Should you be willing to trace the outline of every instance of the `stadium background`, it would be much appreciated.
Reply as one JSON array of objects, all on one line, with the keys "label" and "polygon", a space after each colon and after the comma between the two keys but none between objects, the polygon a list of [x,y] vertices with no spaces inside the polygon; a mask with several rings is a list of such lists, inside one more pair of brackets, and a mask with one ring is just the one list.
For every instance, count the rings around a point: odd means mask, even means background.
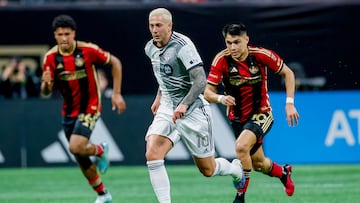
[{"label": "stadium background", "polygon": [[[251,44],[265,47],[275,50],[290,64],[301,64],[308,78],[325,77],[327,82],[322,86],[299,91],[296,95],[296,104],[301,116],[300,126],[293,128],[287,128],[284,118],[284,101],[283,84],[278,76],[270,74],[269,87],[272,95],[276,124],[266,140],[265,150],[267,154],[277,161],[303,164],[326,163],[359,163],[360,142],[359,91],[359,65],[357,57],[359,44],[358,29],[353,19],[360,19],[359,3],[349,1],[332,1],[324,2],[318,1],[290,3],[281,1],[277,3],[256,1],[251,3],[219,3],[213,2],[197,4],[149,3],[102,3],[84,4],[12,5],[0,7],[1,30],[0,39],[0,59],[19,54],[36,60],[40,68],[42,56],[54,43],[51,27],[51,22],[54,16],[64,13],[72,15],[78,23],[77,39],[94,42],[118,56],[123,61],[124,71],[123,92],[128,104],[127,112],[120,116],[110,111],[110,104],[108,100],[104,100],[103,124],[99,132],[106,135],[116,149],[112,158],[113,165],[144,165],[144,135],[151,120],[151,114],[149,108],[156,91],[156,86],[149,62],[144,53],[143,48],[150,36],[147,27],[147,15],[151,9],[161,6],[167,7],[174,15],[174,29],[191,36],[204,60],[207,72],[214,54],[224,47],[220,29],[228,22],[243,22],[248,26]],[[55,97],[49,100],[36,99],[20,100],[0,100],[0,167],[22,167],[76,165],[66,151],[66,146],[61,137],[60,114],[61,100]],[[214,111],[220,110],[220,121],[215,123],[216,133],[219,145],[217,153],[231,158],[231,140],[228,128],[221,127],[221,122],[226,124],[221,106],[214,106]],[[168,157],[169,164],[185,164],[193,162],[181,146]]]}]

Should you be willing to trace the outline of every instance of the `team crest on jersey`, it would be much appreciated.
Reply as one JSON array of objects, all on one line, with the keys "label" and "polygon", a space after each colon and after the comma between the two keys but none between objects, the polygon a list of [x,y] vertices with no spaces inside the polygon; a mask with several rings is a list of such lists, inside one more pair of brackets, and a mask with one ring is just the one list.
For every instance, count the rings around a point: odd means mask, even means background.
[{"label": "team crest on jersey", "polygon": [[79,56],[78,56],[75,58],[75,62],[76,66],[80,67],[84,65],[84,59]]},{"label": "team crest on jersey", "polygon": [[173,71],[173,69],[169,64],[165,64],[163,67],[163,72],[167,75],[172,75]]},{"label": "team crest on jersey", "polygon": [[259,70],[260,69],[256,66],[251,66],[250,68],[249,66],[249,70],[252,74],[256,74]]}]

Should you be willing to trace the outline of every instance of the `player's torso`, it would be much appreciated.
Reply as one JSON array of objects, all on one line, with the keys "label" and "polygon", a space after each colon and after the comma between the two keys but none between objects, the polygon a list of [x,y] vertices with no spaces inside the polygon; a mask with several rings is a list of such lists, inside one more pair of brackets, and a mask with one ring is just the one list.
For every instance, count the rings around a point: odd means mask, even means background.
[{"label": "player's torso", "polygon": [[56,79],[56,82],[63,97],[64,98],[63,113],[67,115],[75,115],[80,112],[85,113],[95,113],[101,110],[100,102],[100,98],[99,87],[97,80],[96,71],[94,65],[94,60],[92,57],[91,50],[86,48],[79,47],[74,50],[73,54],[69,55],[63,55],[59,53],[54,55],[54,64],[55,68],[54,75]]},{"label": "player's torso", "polygon": [[159,48],[154,45],[153,44],[149,50],[150,56],[154,74],[156,78],[160,88],[162,95],[162,105],[166,105],[171,109],[175,108],[181,101],[188,92],[191,87],[190,77],[188,71],[182,62],[178,57],[178,52],[183,46],[174,40],[170,40],[168,44],[165,47]]},{"label": "player's torso", "polygon": [[270,111],[270,107],[268,95],[267,90],[267,68],[265,64],[261,63],[261,61],[258,54],[250,53],[246,61],[238,62],[240,61],[235,61],[230,58],[225,59],[226,62],[223,71],[224,71],[223,76],[224,74],[223,80],[225,87],[225,91],[229,94],[233,95],[236,100],[236,107],[232,109],[235,116],[242,121],[246,120],[254,113]]}]

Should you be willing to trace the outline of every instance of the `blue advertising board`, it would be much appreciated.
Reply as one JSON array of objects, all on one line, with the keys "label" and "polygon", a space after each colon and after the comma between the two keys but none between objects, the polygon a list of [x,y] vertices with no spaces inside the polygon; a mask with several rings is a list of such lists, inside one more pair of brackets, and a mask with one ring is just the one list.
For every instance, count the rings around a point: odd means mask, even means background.
[{"label": "blue advertising board", "polygon": [[288,162],[301,164],[342,163],[360,163],[360,134],[359,130],[360,124],[360,92],[356,91],[338,91],[333,92],[298,92],[295,97],[295,105],[300,115],[299,124],[295,127],[288,127],[285,112],[285,93],[278,92],[270,94],[271,102],[275,119],[275,122],[270,132],[266,135],[264,148],[267,156],[280,163],[284,163]]}]

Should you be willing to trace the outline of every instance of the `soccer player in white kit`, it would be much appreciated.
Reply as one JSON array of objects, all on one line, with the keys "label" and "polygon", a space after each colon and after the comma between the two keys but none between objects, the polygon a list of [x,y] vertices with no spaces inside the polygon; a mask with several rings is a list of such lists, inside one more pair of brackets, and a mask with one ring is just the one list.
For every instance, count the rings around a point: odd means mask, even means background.
[{"label": "soccer player in white kit", "polygon": [[203,97],[203,93],[207,82],[202,60],[197,51],[192,41],[187,37],[179,33],[172,30],[172,15],[166,8],[158,8],[151,11],[149,15],[149,29],[153,38],[145,45],[145,53],[151,60],[153,71],[159,85],[157,94],[151,108],[154,115],[154,119],[146,134],[146,159],[151,183],[157,198],[160,203],[171,203],[170,186],[170,181],[164,163],[165,156],[177,142],[181,139],[192,154],[195,163],[202,174],[206,177],[210,177],[218,175],[230,175],[237,181],[244,180],[243,173],[240,160],[234,159],[231,164],[228,160],[221,158],[215,158],[214,140],[212,134],[212,123],[211,112],[209,104]]}]

